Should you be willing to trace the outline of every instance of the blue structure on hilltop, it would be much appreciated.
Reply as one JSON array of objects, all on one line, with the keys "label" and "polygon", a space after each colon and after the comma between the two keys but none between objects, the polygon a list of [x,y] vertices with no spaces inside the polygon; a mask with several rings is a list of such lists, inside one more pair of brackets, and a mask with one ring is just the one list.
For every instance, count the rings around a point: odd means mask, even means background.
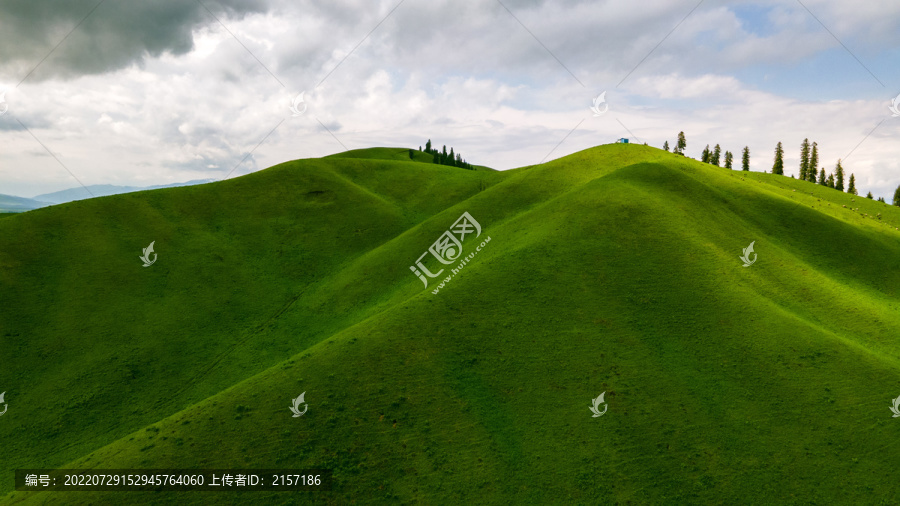
[{"label": "blue structure on hilltop", "polygon": [[626,138],[621,138],[617,140],[616,143],[629,143],[629,140]]}]

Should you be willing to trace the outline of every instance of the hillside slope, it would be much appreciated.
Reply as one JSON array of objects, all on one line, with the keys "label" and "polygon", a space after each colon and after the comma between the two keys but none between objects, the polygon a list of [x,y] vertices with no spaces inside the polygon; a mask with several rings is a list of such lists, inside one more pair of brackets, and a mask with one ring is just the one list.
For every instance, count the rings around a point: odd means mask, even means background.
[{"label": "hillside slope", "polygon": [[[97,199],[44,209],[0,221],[0,270],[4,365],[0,377],[11,410],[0,421],[2,467],[191,468],[331,468],[336,473],[333,491],[302,493],[324,503],[496,503],[823,502],[876,503],[898,496],[893,455],[898,420],[890,418],[890,399],[900,394],[900,209],[781,176],[728,171],[637,144],[595,147],[542,165],[501,172],[468,171],[424,163],[353,158],[299,160],[223,183]],[[477,254],[438,291],[437,277],[426,288],[408,267],[465,212],[480,223],[481,235],[461,242],[465,255]],[[243,503],[246,495],[128,493],[115,500],[138,504]],[[11,492],[6,503],[64,504],[69,494]],[[160,261],[145,269],[135,256],[154,239]],[[290,400],[305,391],[310,412],[292,419]],[[587,407],[603,391],[609,412],[594,419]],[[291,503],[297,496],[258,492],[253,501]],[[746,268],[738,257],[752,240],[759,260]],[[111,495],[79,492],[79,500],[105,502]],[[3,473],[0,494],[12,490],[11,473]]]}]

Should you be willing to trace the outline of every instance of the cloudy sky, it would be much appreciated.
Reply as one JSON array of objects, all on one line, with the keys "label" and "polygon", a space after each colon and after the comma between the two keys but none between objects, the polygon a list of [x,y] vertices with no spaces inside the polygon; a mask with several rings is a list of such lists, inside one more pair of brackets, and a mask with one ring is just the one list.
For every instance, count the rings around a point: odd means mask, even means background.
[{"label": "cloudy sky", "polygon": [[[246,0],[70,0],[63,2],[4,0],[0,5],[0,131],[0,193],[29,197],[85,184],[149,185],[240,176],[284,161],[373,146],[419,147],[428,139],[456,148],[469,162],[504,169],[534,164],[626,137],[658,147],[685,131],[688,156],[696,157],[708,143],[736,153],[749,145],[752,171],[771,170],[775,143],[784,142],[786,174],[796,173],[802,139],[819,142],[820,164],[830,172],[840,157],[847,172],[855,173],[859,190],[890,199],[900,182],[900,120],[889,108],[900,93],[900,2],[832,0],[642,0],[577,1],[573,0],[342,0],[330,1]],[[596,117],[590,110],[593,99],[605,91],[608,111]]]}]

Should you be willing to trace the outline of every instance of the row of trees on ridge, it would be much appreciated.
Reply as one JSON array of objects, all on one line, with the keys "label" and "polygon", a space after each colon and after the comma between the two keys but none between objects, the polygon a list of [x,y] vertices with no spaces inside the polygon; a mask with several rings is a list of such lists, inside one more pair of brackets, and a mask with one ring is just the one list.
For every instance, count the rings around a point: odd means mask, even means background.
[{"label": "row of trees on ridge", "polygon": [[[799,173],[799,179],[814,183],[841,191],[845,191],[845,171],[839,158],[833,173],[826,174],[824,167],[817,169],[819,162],[818,147],[816,142],[810,143],[808,138],[803,140],[801,147]],[[725,168],[732,169],[734,158],[730,151],[725,151],[723,159],[721,146],[717,143],[711,150],[708,144],[701,154],[701,161],[717,166],[723,161]],[[775,150],[775,157],[772,169],[773,174],[784,175],[784,150],[781,142],[777,143]],[[678,134],[673,153],[684,156],[684,150],[686,146],[686,139],[683,131]],[[741,171],[749,171],[750,152],[749,147],[745,146],[742,153],[741,162]],[[858,195],[856,186],[855,175],[851,173],[847,182],[846,192],[854,195]],[[893,199],[893,205],[900,206],[900,186],[895,191]],[[665,141],[663,147],[664,151],[670,151],[669,142]],[[871,192],[867,193],[866,198],[873,199]],[[877,201],[886,202],[880,196]]]},{"label": "row of trees on ridge", "polygon": [[[818,168],[818,149],[816,141],[810,144],[808,139],[804,139],[801,147],[799,173],[799,179],[804,180],[841,191],[845,191],[844,179],[845,173],[840,159],[838,159],[834,172],[826,175],[824,167]],[[777,143],[775,151],[775,158],[772,173],[783,175],[783,160],[784,152],[781,141]],[[855,175],[851,173],[847,185],[846,192],[854,195],[858,195],[855,183]],[[872,198],[870,191],[867,198]]]},{"label": "row of trees on ridge", "polygon": [[[716,166],[720,166],[720,162],[724,161],[724,168],[732,169],[734,159],[733,154],[729,151],[725,151],[724,156],[724,160],[722,160],[722,151],[720,145],[716,144],[711,151],[708,144],[701,155],[701,161],[705,163],[709,163]],[[686,147],[686,139],[683,131],[678,134],[675,148],[672,152],[679,155],[684,156],[684,150]],[[741,164],[742,171],[749,171],[749,166],[750,156],[749,147],[745,146],[742,153]],[[664,151],[669,151],[670,147],[667,140],[663,146]]]}]

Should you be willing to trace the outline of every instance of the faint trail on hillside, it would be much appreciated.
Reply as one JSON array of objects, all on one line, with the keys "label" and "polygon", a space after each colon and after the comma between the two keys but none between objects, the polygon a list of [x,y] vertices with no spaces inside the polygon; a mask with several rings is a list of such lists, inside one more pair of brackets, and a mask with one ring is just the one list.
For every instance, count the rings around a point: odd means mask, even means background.
[{"label": "faint trail on hillside", "polygon": [[[247,332],[246,336],[242,338],[221,352],[204,368],[185,382],[184,386],[169,396],[169,399],[173,399],[185,392],[206,376],[213,370],[226,358],[239,347],[244,345],[253,337],[260,333],[271,323],[277,319],[289,309],[305,292],[305,289],[297,295],[291,298],[279,309],[275,313],[262,323],[256,326],[256,328]],[[162,400],[153,407],[161,405]]]}]

